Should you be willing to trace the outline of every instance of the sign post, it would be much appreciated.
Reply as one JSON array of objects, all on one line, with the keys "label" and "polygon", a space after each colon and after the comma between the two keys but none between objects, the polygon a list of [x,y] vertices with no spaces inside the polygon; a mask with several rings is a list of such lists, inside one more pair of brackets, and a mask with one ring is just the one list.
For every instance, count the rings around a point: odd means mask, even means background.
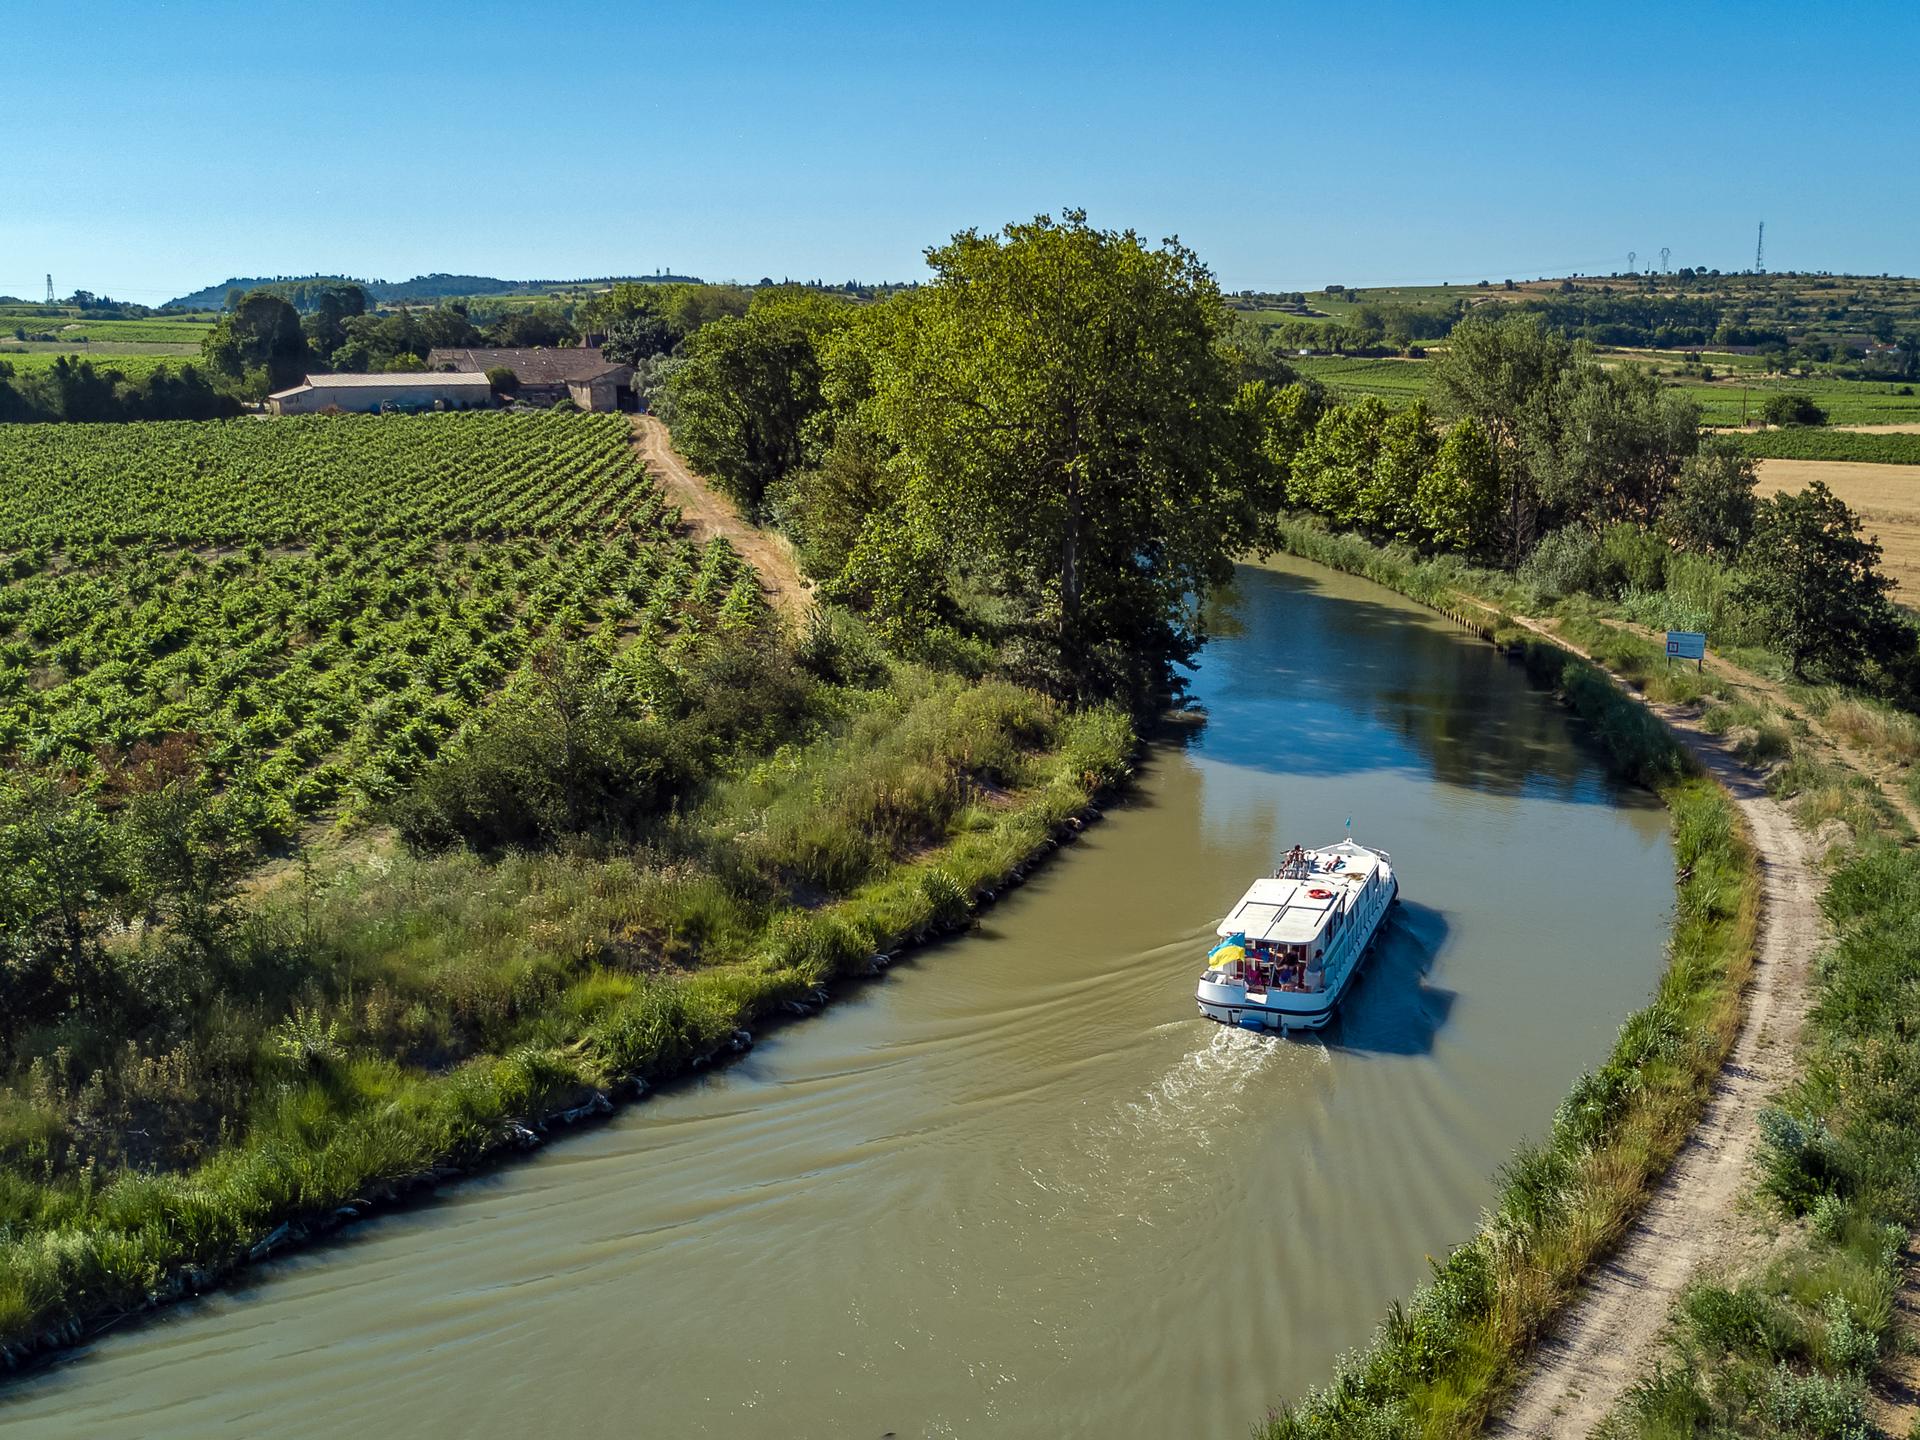
[{"label": "sign post", "polygon": [[1702,671],[1706,644],[1706,635],[1700,632],[1668,631],[1666,635],[1666,655],[1669,670],[1674,659],[1695,659],[1697,671]]}]

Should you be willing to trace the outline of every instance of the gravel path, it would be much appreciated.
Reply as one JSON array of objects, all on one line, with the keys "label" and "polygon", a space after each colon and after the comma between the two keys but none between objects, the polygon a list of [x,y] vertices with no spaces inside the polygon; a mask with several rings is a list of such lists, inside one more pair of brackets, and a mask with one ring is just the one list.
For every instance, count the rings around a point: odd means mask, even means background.
[{"label": "gravel path", "polygon": [[[1743,1024],[1703,1116],[1634,1225],[1538,1347],[1515,1395],[1489,1428],[1492,1435],[1544,1440],[1587,1436],[1617,1406],[1630,1386],[1648,1372],[1673,1304],[1704,1261],[1736,1252],[1748,1228],[1737,1213],[1758,1141],[1757,1112],[1793,1072],[1797,1040],[1811,1000],[1810,966],[1821,937],[1818,881],[1805,840],[1787,812],[1765,793],[1764,783],[1678,707],[1652,706],[1707,771],[1729,792],[1747,824],[1762,867],[1763,900],[1757,956]],[[1520,622],[1563,645],[1568,643],[1542,625]]]}]

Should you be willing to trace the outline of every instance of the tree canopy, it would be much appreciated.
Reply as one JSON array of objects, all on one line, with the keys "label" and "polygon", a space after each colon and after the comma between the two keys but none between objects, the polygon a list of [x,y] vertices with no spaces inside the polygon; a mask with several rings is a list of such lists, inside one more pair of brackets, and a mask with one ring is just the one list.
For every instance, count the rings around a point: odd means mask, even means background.
[{"label": "tree canopy", "polygon": [[665,381],[673,412],[675,441],[692,462],[719,481],[751,514],[759,514],[769,489],[797,469],[806,457],[805,428],[823,406],[821,343],[828,334],[852,322],[854,311],[848,301],[794,288],[758,292],[743,316],[722,316],[699,329],[683,346],[683,361]]},{"label": "tree canopy", "polygon": [[1525,554],[1545,528],[1547,473],[1561,446],[1560,378],[1576,359],[1573,345],[1534,315],[1510,314],[1494,321],[1474,316],[1456,328],[1445,355],[1432,362],[1432,390],[1436,410],[1445,418],[1472,420],[1489,441],[1494,457],[1500,495],[1499,517],[1492,547],[1512,564]]},{"label": "tree canopy", "polygon": [[298,310],[285,299],[266,291],[253,291],[235,304],[202,341],[202,349],[209,368],[218,374],[270,390],[292,385],[302,378],[309,353]]},{"label": "tree canopy", "polygon": [[1661,517],[1661,528],[1676,548],[1726,561],[1738,558],[1755,524],[1757,469],[1752,459],[1723,440],[1706,445],[1683,467]]},{"label": "tree canopy", "polygon": [[1868,659],[1890,655],[1896,633],[1912,637],[1896,621],[1888,598],[1892,583],[1877,570],[1881,546],[1862,533],[1858,516],[1822,482],[1816,481],[1801,493],[1785,493],[1761,502],[1736,597],[1766,619],[1772,644],[1788,657],[1795,675],[1803,677],[1812,664],[1838,679],[1855,679]]},{"label": "tree canopy", "polygon": [[1240,498],[1224,480],[1234,470],[1229,415],[1236,389],[1225,311],[1213,279],[1190,251],[1173,240],[1151,249],[1136,234],[1096,230],[1075,210],[985,235],[970,230],[928,253],[934,280],[862,329],[860,352],[840,361],[861,366],[867,391],[856,417],[891,454],[886,466],[897,487],[895,503],[875,517],[876,535],[909,530],[900,558],[939,575],[949,598],[978,597],[1006,618],[1004,635],[1029,675],[1072,694],[1145,694],[1167,682],[1169,664],[1188,660],[1204,638],[1198,602],[1229,570],[1228,538]]}]

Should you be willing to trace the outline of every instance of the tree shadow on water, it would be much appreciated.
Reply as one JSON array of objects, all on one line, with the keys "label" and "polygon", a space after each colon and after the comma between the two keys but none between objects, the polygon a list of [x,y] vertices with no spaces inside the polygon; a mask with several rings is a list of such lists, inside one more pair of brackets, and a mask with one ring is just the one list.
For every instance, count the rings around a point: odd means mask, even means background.
[{"label": "tree shadow on water", "polygon": [[1437,1034],[1449,1017],[1457,993],[1429,983],[1427,978],[1452,929],[1443,912],[1431,907],[1403,900],[1390,915],[1372,954],[1325,1035],[1330,1049],[1412,1056],[1431,1053]]},{"label": "tree shadow on water", "polygon": [[1209,759],[1272,773],[1326,777],[1382,770],[1423,772],[1444,783],[1493,794],[1541,794],[1579,803],[1617,803],[1620,787],[1607,780],[1605,756],[1586,726],[1529,681],[1523,669],[1469,632],[1394,596],[1367,593],[1345,576],[1242,569],[1234,597],[1239,629],[1218,634],[1201,655],[1191,701],[1215,721],[1196,737],[1195,753]]}]

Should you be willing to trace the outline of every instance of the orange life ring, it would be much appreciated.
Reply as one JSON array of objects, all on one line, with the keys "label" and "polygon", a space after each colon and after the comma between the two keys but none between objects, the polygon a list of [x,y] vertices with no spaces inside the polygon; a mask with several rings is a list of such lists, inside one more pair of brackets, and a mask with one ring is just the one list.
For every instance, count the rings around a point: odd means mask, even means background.
[{"label": "orange life ring", "polygon": [[1317,900],[1323,900],[1332,898],[1332,891],[1322,888],[1314,888],[1308,890],[1307,894],[1309,898]]}]

